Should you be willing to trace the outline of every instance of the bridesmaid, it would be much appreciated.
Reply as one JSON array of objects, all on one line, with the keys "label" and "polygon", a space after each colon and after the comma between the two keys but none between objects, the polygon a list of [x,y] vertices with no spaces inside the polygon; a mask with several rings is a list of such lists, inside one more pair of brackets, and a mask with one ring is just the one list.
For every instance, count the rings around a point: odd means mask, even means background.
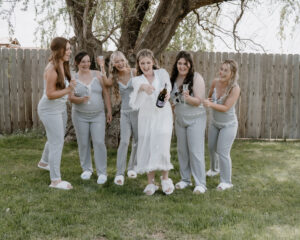
[{"label": "bridesmaid", "polygon": [[46,130],[47,138],[42,157],[37,167],[50,171],[50,176],[51,182],[50,187],[59,189],[68,190],[73,188],[70,183],[66,181],[62,181],[61,178],[60,168],[62,152],[64,143],[64,137],[66,128],[67,116],[66,103],[68,95],[74,88],[76,84],[75,80],[71,80],[71,76],[69,66],[69,60],[71,53],[70,44],[67,39],[61,37],[57,37],[52,40],[50,47],[51,49],[51,56],[49,62],[46,67],[44,72],[45,86],[43,95],[38,104],[38,114]]},{"label": "bridesmaid", "polygon": [[181,181],[174,186],[178,189],[183,189],[191,185],[191,174],[195,181],[195,187],[193,193],[198,194],[205,193],[206,189],[205,162],[204,153],[204,149],[206,121],[206,111],[202,104],[205,97],[205,84],[203,78],[199,73],[194,71],[193,63],[191,55],[185,51],[181,51],[177,56],[173,68],[171,76],[172,92],[171,97],[175,106],[175,128],[177,139],[177,146],[178,158],[180,167]]},{"label": "bridesmaid", "polygon": [[109,72],[110,74],[108,80],[109,86],[113,86],[113,94],[117,100],[122,99],[121,106],[120,129],[120,143],[118,148],[117,157],[117,172],[114,180],[114,184],[122,186],[124,183],[124,175],[126,167],[128,147],[129,145],[131,134],[132,136],[132,149],[129,161],[128,163],[127,174],[129,178],[136,178],[137,174],[135,170],[137,162],[136,154],[138,141],[138,111],[133,109],[129,105],[129,95],[133,92],[132,79],[136,74],[136,70],[130,68],[128,62],[123,53],[119,51],[115,51],[110,55]]},{"label": "bridesmaid", "polygon": [[233,187],[231,180],[232,170],[232,166],[230,154],[231,148],[237,133],[238,125],[237,117],[235,111],[235,105],[240,95],[240,88],[237,82],[238,78],[238,70],[237,63],[232,60],[225,60],[221,65],[218,78],[214,79],[208,95],[208,99],[204,100],[204,106],[212,109],[212,119],[208,133],[208,144],[210,159],[213,164],[218,161],[214,157],[219,156],[220,179],[220,183],[217,187],[218,190],[225,190]]}]

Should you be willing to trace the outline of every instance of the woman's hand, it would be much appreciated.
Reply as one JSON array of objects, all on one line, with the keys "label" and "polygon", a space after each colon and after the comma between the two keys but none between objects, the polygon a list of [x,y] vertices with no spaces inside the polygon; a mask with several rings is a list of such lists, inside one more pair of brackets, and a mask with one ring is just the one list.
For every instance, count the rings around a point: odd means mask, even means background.
[{"label": "woman's hand", "polygon": [[112,119],[112,113],[111,112],[107,112],[106,120],[107,118],[107,123],[111,123]]},{"label": "woman's hand", "polygon": [[82,96],[82,101],[83,103],[87,103],[89,101],[90,97],[91,96],[84,96],[83,98]]},{"label": "woman's hand", "polygon": [[140,88],[143,92],[144,91],[149,95],[151,95],[155,90],[155,89],[152,85],[148,84],[142,84]]},{"label": "woman's hand", "polygon": [[212,99],[210,98],[206,99],[203,100],[203,105],[206,107],[211,107],[212,103]]},{"label": "woman's hand", "polygon": [[69,83],[68,89],[69,87],[70,91],[73,91],[77,83],[76,84],[76,80],[72,79],[71,79]]},{"label": "woman's hand", "polygon": [[184,91],[182,92],[184,99],[184,101],[187,101],[190,96],[189,94],[189,90]]},{"label": "woman's hand", "polygon": [[166,96],[165,97],[164,102],[167,102],[170,98],[170,93],[167,92]]}]

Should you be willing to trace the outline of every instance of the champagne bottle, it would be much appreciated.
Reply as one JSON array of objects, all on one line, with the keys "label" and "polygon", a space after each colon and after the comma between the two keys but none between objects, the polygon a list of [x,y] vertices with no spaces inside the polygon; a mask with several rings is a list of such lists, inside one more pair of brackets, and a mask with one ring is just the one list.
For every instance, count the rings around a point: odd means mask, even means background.
[{"label": "champagne bottle", "polygon": [[164,107],[165,103],[165,102],[164,100],[167,93],[167,84],[165,84],[165,86],[163,90],[159,93],[156,104],[157,107],[160,108]]}]

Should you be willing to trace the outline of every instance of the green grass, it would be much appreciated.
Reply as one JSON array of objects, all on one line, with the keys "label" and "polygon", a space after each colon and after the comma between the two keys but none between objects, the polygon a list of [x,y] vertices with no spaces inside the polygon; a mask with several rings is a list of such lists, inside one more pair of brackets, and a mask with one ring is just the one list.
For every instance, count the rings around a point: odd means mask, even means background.
[{"label": "green grass", "polygon": [[[70,191],[62,191],[49,188],[49,173],[37,168],[37,164],[41,156],[45,141],[43,136],[34,134],[1,137],[0,143],[0,239],[155,239],[300,239],[300,142],[279,142],[235,141],[232,152],[234,189],[220,192],[215,189],[219,182],[219,177],[207,178],[208,191],[203,195],[192,195],[192,187],[182,190],[177,190],[170,196],[165,196],[160,190],[152,197],[143,195],[143,190],[146,184],[146,176],[143,175],[134,180],[126,178],[125,185],[120,187],[113,184],[113,179],[115,172],[116,149],[108,149],[108,182],[103,186],[97,185],[95,174],[90,181],[81,181],[80,176],[81,172],[76,143],[66,143],[64,149],[61,170],[63,179],[70,181],[75,188]],[[172,143],[172,162],[176,168],[169,174],[176,183],[180,178],[175,144]],[[208,166],[208,158],[206,153],[206,166]]]}]

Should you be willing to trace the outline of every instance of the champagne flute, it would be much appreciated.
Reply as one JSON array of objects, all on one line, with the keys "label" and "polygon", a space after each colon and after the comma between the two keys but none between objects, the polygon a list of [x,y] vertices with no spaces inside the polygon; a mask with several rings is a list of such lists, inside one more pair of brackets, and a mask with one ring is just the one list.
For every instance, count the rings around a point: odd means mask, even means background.
[{"label": "champagne flute", "polygon": [[[183,87],[183,93],[186,91],[188,91],[188,84],[184,84],[182,85]],[[184,104],[186,104],[185,97],[184,98]]]}]

